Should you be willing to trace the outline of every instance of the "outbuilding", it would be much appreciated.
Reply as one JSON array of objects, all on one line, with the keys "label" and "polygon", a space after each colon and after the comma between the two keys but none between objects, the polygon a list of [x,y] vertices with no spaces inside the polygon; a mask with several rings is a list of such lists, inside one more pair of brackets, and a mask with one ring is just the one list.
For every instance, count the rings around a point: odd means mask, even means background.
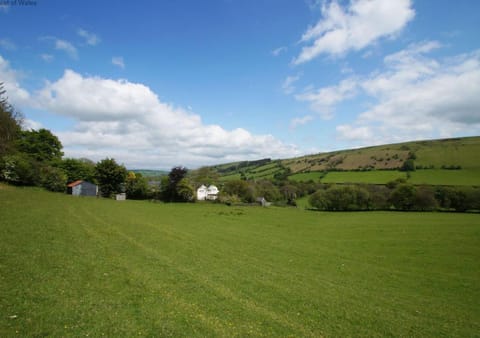
[{"label": "outbuilding", "polygon": [[76,196],[97,196],[98,194],[98,186],[95,184],[82,180],[77,180],[67,185],[67,193]]}]

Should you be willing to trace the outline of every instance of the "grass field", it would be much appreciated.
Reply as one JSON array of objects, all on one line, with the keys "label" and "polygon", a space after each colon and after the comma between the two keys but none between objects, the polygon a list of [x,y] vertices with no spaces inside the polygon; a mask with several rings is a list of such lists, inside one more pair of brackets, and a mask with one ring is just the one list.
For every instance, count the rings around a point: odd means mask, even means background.
[{"label": "grass field", "polygon": [[299,173],[291,175],[287,178],[290,180],[300,182],[306,182],[311,180],[315,182],[319,182],[319,179],[325,175],[325,173],[323,172],[309,172],[305,173]]},{"label": "grass field", "polygon": [[368,171],[346,172],[329,172],[326,176],[322,178],[321,183],[355,183],[378,184],[385,184],[396,179],[401,178],[406,178],[406,173],[398,171],[393,171],[378,170],[374,171]]},{"label": "grass field", "polygon": [[186,336],[290,336],[339,337],[354,336],[377,337],[393,336],[474,337],[480,333],[480,216],[475,214],[375,212],[351,213],[321,213],[288,208],[232,207],[202,203],[185,205],[128,201],[122,202],[91,198],[78,198],[31,189],[0,186],[0,336]]}]

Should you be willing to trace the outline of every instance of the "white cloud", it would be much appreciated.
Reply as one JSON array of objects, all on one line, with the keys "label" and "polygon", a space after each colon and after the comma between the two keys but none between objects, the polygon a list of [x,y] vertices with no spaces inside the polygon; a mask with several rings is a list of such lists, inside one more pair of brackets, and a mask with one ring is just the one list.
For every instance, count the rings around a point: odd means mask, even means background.
[{"label": "white cloud", "polygon": [[101,41],[99,37],[95,34],[89,32],[83,29],[79,28],[77,31],[77,34],[83,38],[84,38],[86,44],[93,46],[97,45]]},{"label": "white cloud", "polygon": [[330,119],[333,117],[334,107],[336,104],[355,95],[357,91],[357,82],[352,78],[341,81],[337,86],[324,87],[317,90],[311,89],[301,94],[296,95],[295,98],[300,101],[304,101],[309,103],[312,110],[320,114],[323,119]]},{"label": "white cloud", "polygon": [[288,95],[293,93],[295,90],[295,88],[294,83],[298,81],[300,79],[300,75],[295,75],[297,76],[287,76],[282,85],[282,90],[283,88],[284,93]]},{"label": "white cloud", "polygon": [[0,39],[0,47],[6,50],[11,51],[16,50],[17,47],[16,46],[11,40],[7,38],[2,38],[4,39]]},{"label": "white cloud", "polygon": [[119,68],[124,69],[125,67],[125,65],[123,57],[113,57],[112,60],[112,64],[119,67]]},{"label": "white cloud", "polygon": [[271,51],[272,55],[277,56],[286,51],[287,49],[287,47],[284,46],[277,48]]},{"label": "white cloud", "polygon": [[29,130],[33,129],[34,130],[38,130],[45,127],[43,127],[43,126],[40,122],[29,119],[24,119],[22,127],[25,130]]},{"label": "white cloud", "polygon": [[60,50],[61,50],[67,53],[71,58],[76,59],[78,58],[78,53],[76,48],[69,42],[65,40],[57,39],[55,41],[55,49]]},{"label": "white cloud", "polygon": [[293,129],[297,128],[299,126],[304,125],[313,120],[314,120],[314,117],[310,115],[307,115],[300,118],[296,118],[292,119],[290,124],[290,128]]},{"label": "white cloud", "polygon": [[351,0],[347,8],[342,7],[337,1],[326,2],[321,6],[322,17],[315,26],[311,27],[302,35],[301,42],[310,44],[303,47],[299,56],[293,60],[293,64],[300,64],[309,61],[322,54],[340,56],[351,50],[360,50],[374,43],[383,37],[392,37],[399,33],[414,16],[411,0],[397,0],[393,1],[377,0]]},{"label": "white cloud", "polygon": [[450,137],[459,135],[474,135],[480,133],[480,77],[480,51],[459,55],[448,59],[438,60],[424,55],[441,46],[436,42],[425,42],[411,46],[405,50],[388,56],[384,59],[385,69],[358,81],[358,85],[369,98],[374,100],[374,104],[368,109],[361,113],[353,123],[337,127],[337,131],[340,138],[349,140],[368,141],[372,143],[396,142],[411,139],[443,137]]},{"label": "white cloud", "polygon": [[20,85],[19,81],[21,76],[18,72],[12,69],[8,61],[6,60],[0,55],[0,82],[3,82],[9,102],[17,108],[20,109],[29,103],[30,97],[29,93],[24,89]]},{"label": "white cloud", "polygon": [[112,156],[131,167],[156,167],[166,168],[179,164],[194,166],[230,161],[266,157],[274,158],[292,156],[299,153],[295,147],[283,143],[270,135],[254,135],[243,129],[226,130],[217,125],[207,125],[202,122],[201,117],[190,111],[161,102],[156,94],[143,84],[133,83],[126,80],[115,80],[98,77],[85,77],[71,70],[66,70],[63,76],[56,81],[47,83],[44,88],[36,93],[36,100],[42,109],[75,119],[77,123],[73,130],[57,133],[65,147],[65,153],[69,156],[89,157],[95,160],[108,156]]}]

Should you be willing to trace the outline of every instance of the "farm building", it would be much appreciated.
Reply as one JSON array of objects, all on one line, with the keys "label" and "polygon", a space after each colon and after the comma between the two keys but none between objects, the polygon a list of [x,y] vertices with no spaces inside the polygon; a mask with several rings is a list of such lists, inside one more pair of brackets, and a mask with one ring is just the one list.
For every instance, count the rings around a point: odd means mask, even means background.
[{"label": "farm building", "polygon": [[213,185],[211,185],[207,187],[205,185],[201,185],[197,190],[197,200],[216,200],[218,196],[219,191],[217,187]]},{"label": "farm building", "polygon": [[67,193],[76,196],[97,196],[98,192],[98,186],[94,184],[87,181],[79,180],[77,180],[67,185]]}]

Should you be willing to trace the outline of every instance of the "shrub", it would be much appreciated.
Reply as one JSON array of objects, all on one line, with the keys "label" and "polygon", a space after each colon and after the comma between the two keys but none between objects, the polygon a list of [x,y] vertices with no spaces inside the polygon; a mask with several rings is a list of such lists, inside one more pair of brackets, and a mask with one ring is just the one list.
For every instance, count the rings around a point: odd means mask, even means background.
[{"label": "shrub", "polygon": [[416,201],[416,189],[414,186],[406,184],[399,184],[393,191],[390,197],[390,201],[394,207],[398,210],[414,210],[415,205]]}]

